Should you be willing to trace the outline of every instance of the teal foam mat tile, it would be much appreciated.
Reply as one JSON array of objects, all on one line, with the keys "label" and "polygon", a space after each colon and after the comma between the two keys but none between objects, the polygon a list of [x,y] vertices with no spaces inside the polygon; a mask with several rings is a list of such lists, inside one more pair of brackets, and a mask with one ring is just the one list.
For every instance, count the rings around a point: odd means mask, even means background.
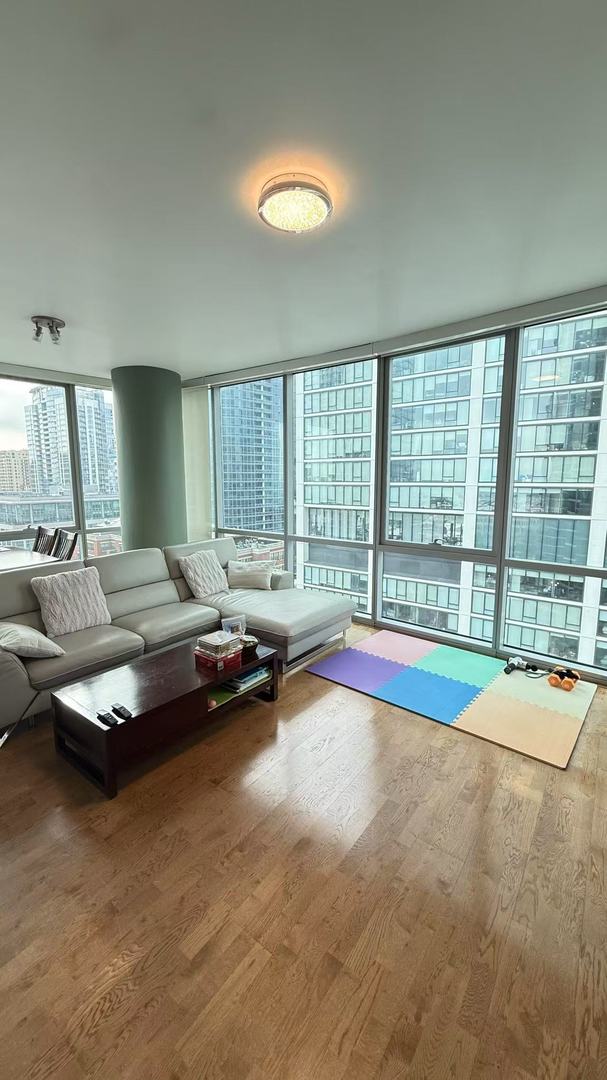
[{"label": "teal foam mat tile", "polygon": [[441,645],[414,663],[413,668],[426,671],[483,689],[487,687],[498,674],[503,671],[505,661],[448,646]]}]

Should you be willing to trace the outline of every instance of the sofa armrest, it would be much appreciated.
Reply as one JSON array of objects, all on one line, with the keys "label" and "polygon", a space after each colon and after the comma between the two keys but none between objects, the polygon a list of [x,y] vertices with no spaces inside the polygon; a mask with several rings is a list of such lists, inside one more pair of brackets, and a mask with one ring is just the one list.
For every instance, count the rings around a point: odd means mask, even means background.
[{"label": "sofa armrest", "polygon": [[292,572],[283,570],[281,571],[273,572],[271,578],[271,589],[273,590],[290,589],[294,587],[294,576]]},{"label": "sofa armrest", "polygon": [[31,686],[27,672],[21,660],[15,655],[0,648],[0,730],[19,721],[38,694]]}]

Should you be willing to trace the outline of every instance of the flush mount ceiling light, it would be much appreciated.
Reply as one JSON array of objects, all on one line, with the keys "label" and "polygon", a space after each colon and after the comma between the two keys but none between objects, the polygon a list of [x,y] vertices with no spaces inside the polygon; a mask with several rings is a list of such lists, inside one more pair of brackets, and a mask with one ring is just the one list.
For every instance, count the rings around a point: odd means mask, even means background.
[{"label": "flush mount ceiling light", "polygon": [[277,175],[267,182],[262,189],[258,204],[258,212],[262,220],[271,227],[277,230],[296,234],[312,230],[322,225],[334,208],[327,187],[317,178],[311,175],[295,173]]},{"label": "flush mount ceiling light", "polygon": [[47,329],[54,345],[60,344],[60,332],[65,326],[65,321],[58,317],[43,315],[33,315],[30,320],[34,323],[33,341],[40,343],[42,339],[44,329]]}]

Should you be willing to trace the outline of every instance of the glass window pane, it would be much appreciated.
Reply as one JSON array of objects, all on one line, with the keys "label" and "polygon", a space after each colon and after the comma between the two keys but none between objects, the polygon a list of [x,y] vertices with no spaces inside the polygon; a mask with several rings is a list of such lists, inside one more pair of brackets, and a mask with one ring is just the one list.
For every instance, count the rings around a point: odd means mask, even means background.
[{"label": "glass window pane", "polygon": [[504,643],[508,647],[525,649],[560,661],[576,661],[590,665],[600,664],[596,657],[602,634],[602,599],[606,603],[604,615],[607,619],[607,590],[601,590],[601,579],[526,568],[510,568],[507,572],[505,614]]},{"label": "glass window pane", "polygon": [[[110,554],[121,550],[120,513],[118,486],[117,456],[112,391],[86,387],[76,387],[76,406],[78,422],[78,432],[88,554],[92,557],[98,554]],[[111,527],[111,532],[104,532]]]},{"label": "glass window pane", "polygon": [[607,437],[607,396],[604,391],[606,348],[604,315],[590,315],[523,330],[515,415],[513,487],[509,555],[517,559],[597,567],[605,566],[607,527],[607,477],[600,448]]},{"label": "glass window pane", "polygon": [[[386,532],[387,539],[408,543],[446,545],[491,550],[493,545],[493,524],[504,349],[504,336],[394,358],[390,364],[389,461]],[[426,481],[449,481],[449,486],[430,486]]]},{"label": "glass window pane", "polygon": [[294,466],[294,517],[291,530],[297,535],[328,539],[356,540],[368,543],[373,535],[373,493],[376,361],[366,360],[296,374],[292,379],[294,428],[292,435]]},{"label": "glass window pane", "polygon": [[97,557],[116,553],[122,551],[122,540],[120,528],[107,530],[87,532],[87,554],[89,558]]},{"label": "glass window pane", "polygon": [[254,381],[221,388],[219,392],[219,462],[220,526],[266,532],[281,532],[284,526],[283,455],[283,421],[282,378],[273,378]]},{"label": "glass window pane", "polygon": [[380,616],[384,620],[401,624],[428,628],[488,642],[492,642],[496,576],[495,567],[483,564],[429,556],[384,553],[382,561]]},{"label": "glass window pane", "polygon": [[370,550],[364,549],[359,550],[330,543],[312,541],[308,543],[299,542],[295,544],[295,583],[297,587],[347,596],[354,601],[358,614],[371,614],[371,576],[372,554]]},{"label": "glass window pane", "polygon": [[238,560],[244,562],[269,564],[277,570],[285,569],[285,553],[283,540],[251,536],[234,536]]},{"label": "glass window pane", "polygon": [[74,526],[74,514],[65,388],[0,378],[0,531],[16,531],[34,529],[40,524],[50,528]]}]

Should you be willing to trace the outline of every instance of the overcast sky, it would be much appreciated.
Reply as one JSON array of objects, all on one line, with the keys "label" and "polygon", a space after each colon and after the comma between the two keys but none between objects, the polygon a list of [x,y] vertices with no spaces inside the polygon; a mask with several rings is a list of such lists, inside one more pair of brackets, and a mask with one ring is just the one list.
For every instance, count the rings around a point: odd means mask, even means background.
[{"label": "overcast sky", "polygon": [[3,379],[0,382],[0,450],[26,448],[27,444],[25,429],[25,421],[24,406],[31,401],[29,392],[33,384]]}]

